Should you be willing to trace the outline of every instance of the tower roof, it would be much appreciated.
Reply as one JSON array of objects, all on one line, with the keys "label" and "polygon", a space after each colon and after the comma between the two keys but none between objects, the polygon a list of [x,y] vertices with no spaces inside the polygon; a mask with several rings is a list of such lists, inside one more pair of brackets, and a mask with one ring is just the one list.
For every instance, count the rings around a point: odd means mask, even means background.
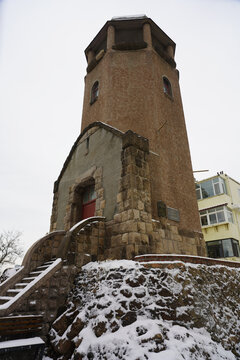
[{"label": "tower roof", "polygon": [[158,25],[150,18],[145,15],[135,15],[131,16],[115,17],[105,23],[105,24],[98,33],[88,46],[85,51],[86,58],[90,49],[94,51],[99,48],[99,45],[104,42],[107,36],[107,28],[111,25],[117,30],[134,30],[141,29],[144,24],[146,23],[150,24],[152,34],[162,45],[166,47],[171,46],[175,54],[176,45],[174,42],[164,31],[160,29]]}]

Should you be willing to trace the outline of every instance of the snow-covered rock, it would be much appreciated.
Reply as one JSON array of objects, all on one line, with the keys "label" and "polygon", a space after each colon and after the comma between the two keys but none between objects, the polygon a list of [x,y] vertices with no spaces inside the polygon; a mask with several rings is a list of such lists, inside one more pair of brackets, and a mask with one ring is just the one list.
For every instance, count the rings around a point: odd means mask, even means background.
[{"label": "snow-covered rock", "polygon": [[146,268],[141,264],[131,261],[122,260],[90,263],[83,267],[76,279],[74,288],[68,298],[65,310],[55,321],[50,332],[50,338],[49,355],[54,359],[94,360],[101,359],[113,360],[117,359],[136,360],[191,360],[233,360],[240,359],[240,289],[239,285],[240,269],[234,269],[223,266],[211,266],[176,263],[166,263],[163,268]]}]

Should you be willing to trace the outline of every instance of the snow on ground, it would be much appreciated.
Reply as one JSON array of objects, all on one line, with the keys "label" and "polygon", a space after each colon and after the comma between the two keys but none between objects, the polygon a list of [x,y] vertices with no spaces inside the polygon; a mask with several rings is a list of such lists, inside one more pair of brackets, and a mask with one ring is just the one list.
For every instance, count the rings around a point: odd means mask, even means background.
[{"label": "snow on ground", "polygon": [[76,285],[68,299],[68,309],[54,322],[50,335],[52,345],[55,349],[54,359],[61,359],[61,354],[65,355],[64,359],[103,360],[115,360],[119,359],[132,360],[231,360],[240,359],[239,337],[240,313],[238,285],[240,270],[223,267],[208,267],[204,265],[185,265],[167,264],[165,269],[155,268],[148,269],[136,262],[124,260],[99,262],[90,263],[84,266],[77,278]]}]

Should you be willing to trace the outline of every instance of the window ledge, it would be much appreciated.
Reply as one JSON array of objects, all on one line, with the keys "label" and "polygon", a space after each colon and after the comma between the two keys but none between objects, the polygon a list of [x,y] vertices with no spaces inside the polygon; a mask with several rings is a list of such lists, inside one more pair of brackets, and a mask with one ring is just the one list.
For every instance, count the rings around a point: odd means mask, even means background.
[{"label": "window ledge", "polygon": [[229,226],[229,224],[233,224],[233,223],[226,221],[224,222],[213,224],[211,224],[202,226],[201,225],[202,229],[206,229],[212,227],[210,228],[214,227],[218,227],[222,225],[226,225]]},{"label": "window ledge", "polygon": [[230,200],[230,196],[226,193],[221,193],[216,195],[210,196],[205,198],[197,199],[198,202],[212,198],[217,197],[224,195],[229,197]]}]

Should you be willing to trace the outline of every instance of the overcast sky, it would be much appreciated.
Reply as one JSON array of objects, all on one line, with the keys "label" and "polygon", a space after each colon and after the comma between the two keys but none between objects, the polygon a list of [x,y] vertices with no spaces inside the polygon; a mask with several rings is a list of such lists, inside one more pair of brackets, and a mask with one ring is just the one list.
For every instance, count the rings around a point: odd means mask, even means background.
[{"label": "overcast sky", "polygon": [[239,143],[240,123],[240,0],[123,0],[119,1],[107,0],[98,1],[64,0],[0,0],[0,115],[1,127],[0,131],[1,187],[0,210],[0,231],[14,229],[22,231],[22,238],[25,248],[49,231],[49,221],[51,212],[53,183],[56,179],[69,152],[80,131],[84,81],[86,66],[84,50],[106,21],[114,16],[140,14],[145,14],[158,24],[177,44],[176,57],[177,67],[180,72],[180,83],[194,170],[209,169],[203,176],[197,175],[198,179],[212,175],[221,170],[240,182],[240,147]]}]

